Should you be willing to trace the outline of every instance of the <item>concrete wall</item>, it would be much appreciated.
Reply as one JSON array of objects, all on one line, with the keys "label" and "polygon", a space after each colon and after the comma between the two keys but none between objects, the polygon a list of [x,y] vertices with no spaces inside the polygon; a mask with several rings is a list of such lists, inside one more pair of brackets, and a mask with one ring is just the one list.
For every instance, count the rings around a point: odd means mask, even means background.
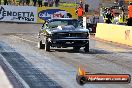
[{"label": "concrete wall", "polygon": [[114,42],[127,45],[132,46],[132,29],[131,31],[132,27],[131,26],[117,25],[113,24],[99,23],[98,23],[96,28],[96,32],[95,37],[98,38],[105,40]]}]

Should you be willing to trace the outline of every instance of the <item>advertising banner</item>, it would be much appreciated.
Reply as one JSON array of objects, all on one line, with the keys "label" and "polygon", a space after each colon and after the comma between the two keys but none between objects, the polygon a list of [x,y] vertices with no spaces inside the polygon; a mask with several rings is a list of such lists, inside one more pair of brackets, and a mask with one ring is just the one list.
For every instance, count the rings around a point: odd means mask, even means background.
[{"label": "advertising banner", "polygon": [[42,23],[47,20],[49,19],[58,18],[77,18],[76,14],[75,13],[75,8],[73,7],[62,7],[64,8],[60,7],[62,8],[57,7],[59,8],[47,7],[38,7],[38,16],[37,21],[38,23]]},{"label": "advertising banner", "polygon": [[0,5],[0,21],[4,21],[19,22],[28,22],[37,23],[37,7],[29,6],[12,6],[4,5]]}]

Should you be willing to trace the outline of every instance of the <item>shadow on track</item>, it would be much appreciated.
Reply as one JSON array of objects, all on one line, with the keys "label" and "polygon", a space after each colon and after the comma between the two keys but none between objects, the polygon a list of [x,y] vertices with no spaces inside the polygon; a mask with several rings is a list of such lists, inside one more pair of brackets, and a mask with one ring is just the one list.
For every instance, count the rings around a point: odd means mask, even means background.
[{"label": "shadow on track", "polygon": [[85,52],[83,51],[85,50],[81,49],[78,51],[74,51],[73,49],[69,49],[63,48],[65,49],[62,48],[58,49],[60,48],[56,49],[57,48],[53,49],[49,52],[56,52],[56,51],[58,52],[62,52],[75,53],[88,54],[112,54],[112,52],[109,52],[104,50],[94,49],[90,49],[90,51],[89,52]]}]

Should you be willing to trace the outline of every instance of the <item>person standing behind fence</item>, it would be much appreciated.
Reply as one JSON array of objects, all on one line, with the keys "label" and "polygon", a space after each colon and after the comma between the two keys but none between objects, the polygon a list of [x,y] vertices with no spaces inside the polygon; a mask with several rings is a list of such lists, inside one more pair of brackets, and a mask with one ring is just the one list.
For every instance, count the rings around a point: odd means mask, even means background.
[{"label": "person standing behind fence", "polygon": [[60,0],[55,0],[55,6],[58,7]]},{"label": "person standing behind fence", "polygon": [[83,3],[84,2],[80,1],[80,5],[83,9]]},{"label": "person standing behind fence", "polygon": [[128,20],[127,24],[128,26],[132,26],[132,2],[130,2],[128,8]]},{"label": "person standing behind fence", "polygon": [[83,17],[84,11],[81,5],[77,8],[76,12],[78,17],[78,20],[82,21]]},{"label": "person standing behind fence", "polygon": [[107,9],[107,12],[104,19],[104,22],[109,24],[110,22],[111,24],[114,17],[112,13],[111,14],[111,9]]},{"label": "person standing behind fence", "polygon": [[8,4],[13,5],[17,4],[16,3],[16,0],[8,0]]},{"label": "person standing behind fence", "polygon": [[30,0],[26,0],[26,3],[29,7],[30,3]]},{"label": "person standing behind fence", "polygon": [[33,6],[36,6],[37,0],[33,0]]},{"label": "person standing behind fence", "polygon": [[52,7],[54,3],[53,0],[48,0],[48,3],[49,7]]},{"label": "person standing behind fence", "polygon": [[89,9],[89,5],[87,4],[85,4],[85,14],[87,17]]},{"label": "person standing behind fence", "polygon": [[4,5],[8,5],[8,1],[6,0],[4,0]]},{"label": "person standing behind fence", "polygon": [[38,0],[39,7],[42,7],[42,0]]},{"label": "person standing behind fence", "polygon": [[19,2],[19,6],[22,2],[23,7],[25,5],[26,1],[27,0],[20,0]]},{"label": "person standing behind fence", "polygon": [[44,0],[44,6],[47,7],[48,5],[48,0]]}]

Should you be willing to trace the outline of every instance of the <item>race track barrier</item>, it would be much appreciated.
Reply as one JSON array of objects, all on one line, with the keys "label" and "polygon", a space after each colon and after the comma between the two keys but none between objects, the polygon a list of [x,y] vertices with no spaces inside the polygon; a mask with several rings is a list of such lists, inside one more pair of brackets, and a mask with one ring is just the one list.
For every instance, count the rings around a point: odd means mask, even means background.
[{"label": "race track barrier", "polygon": [[97,25],[95,37],[98,38],[105,40],[114,42],[122,44],[124,44],[132,46],[132,27],[130,26],[118,25],[112,24],[98,23]]},{"label": "race track barrier", "polygon": [[0,21],[2,21],[6,22],[4,21],[9,22],[7,21],[12,22],[23,22],[26,23],[24,22],[36,23],[37,21],[37,8],[33,6],[12,6],[4,5],[0,5]]},{"label": "race track barrier", "polygon": [[49,19],[56,18],[77,18],[77,15],[75,13],[75,7],[42,7],[26,6],[12,6],[4,5],[0,5],[0,21],[9,22],[22,22],[27,23],[25,22],[34,23],[45,23],[43,22]]}]

